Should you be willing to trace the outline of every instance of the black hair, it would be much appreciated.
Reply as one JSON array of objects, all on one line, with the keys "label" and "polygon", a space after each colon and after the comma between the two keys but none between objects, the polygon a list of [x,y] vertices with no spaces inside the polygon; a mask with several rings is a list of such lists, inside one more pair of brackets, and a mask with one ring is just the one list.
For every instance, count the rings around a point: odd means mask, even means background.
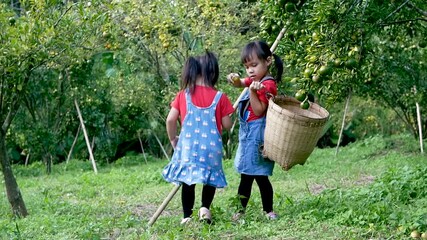
[{"label": "black hair", "polygon": [[217,58],[214,53],[206,50],[206,54],[199,56],[193,57],[189,57],[184,66],[181,78],[182,80],[181,84],[181,88],[184,89],[188,88],[193,94],[196,83],[198,77],[202,76],[205,84],[210,87],[214,87],[217,82],[219,78],[219,66]]},{"label": "black hair", "polygon": [[210,87],[214,87],[218,80],[219,76],[219,66],[217,58],[214,53],[213,53],[209,51],[205,51],[207,52],[203,55],[198,57],[199,63],[200,61],[201,71],[204,81],[205,84]]},{"label": "black hair", "polygon": [[184,65],[181,77],[181,88],[184,89],[188,88],[189,89],[191,93],[195,91],[194,90],[196,83],[197,78],[202,74],[200,63],[195,57],[189,57]]},{"label": "black hair", "polygon": [[263,41],[255,41],[247,44],[242,51],[241,56],[241,60],[243,64],[251,60],[253,54],[254,54],[261,60],[267,61],[269,57],[273,56],[274,60],[275,72],[275,76],[272,77],[274,77],[276,82],[280,82],[282,77],[283,71],[283,63],[280,57],[275,54],[272,53],[268,45],[268,44]]}]

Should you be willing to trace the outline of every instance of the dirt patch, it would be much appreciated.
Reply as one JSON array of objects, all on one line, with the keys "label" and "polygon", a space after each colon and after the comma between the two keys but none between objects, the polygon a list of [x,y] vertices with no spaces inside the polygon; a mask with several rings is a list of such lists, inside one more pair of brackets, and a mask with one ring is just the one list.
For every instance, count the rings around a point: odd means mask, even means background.
[{"label": "dirt patch", "polygon": [[311,185],[309,189],[310,189],[310,193],[314,195],[317,195],[324,191],[324,190],[328,188],[324,185],[320,184],[314,184],[312,185]]},{"label": "dirt patch", "polygon": [[366,185],[372,183],[375,179],[375,177],[371,175],[364,175],[359,178],[359,179],[355,181],[355,185]]},{"label": "dirt patch", "polygon": [[[375,180],[375,176],[369,175],[361,175],[357,180],[353,181],[344,181],[347,182],[343,185],[349,187],[354,185],[361,186],[370,184]],[[320,194],[325,190],[329,188],[326,185],[322,184],[316,184],[316,183],[309,186],[309,190],[311,194],[316,195]]]},{"label": "dirt patch", "polygon": [[[157,210],[160,205],[148,204],[143,204],[145,205],[138,204],[140,205],[136,205],[132,210],[132,214],[141,218],[151,218]],[[176,216],[177,214],[181,214],[179,210],[168,210],[166,207],[161,214],[163,216]]]}]

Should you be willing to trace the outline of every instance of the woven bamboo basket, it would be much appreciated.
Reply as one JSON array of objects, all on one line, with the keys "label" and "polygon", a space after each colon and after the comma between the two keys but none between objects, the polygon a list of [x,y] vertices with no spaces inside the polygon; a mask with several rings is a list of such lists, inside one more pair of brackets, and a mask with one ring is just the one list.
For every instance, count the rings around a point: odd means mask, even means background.
[{"label": "woven bamboo basket", "polygon": [[300,102],[293,97],[277,96],[270,99],[266,117],[266,126],[265,130],[263,156],[277,163],[286,171],[298,164],[303,165],[314,149],[321,134],[324,126],[328,119],[329,115],[328,111],[316,103],[311,103],[310,108],[306,110],[300,107]]}]

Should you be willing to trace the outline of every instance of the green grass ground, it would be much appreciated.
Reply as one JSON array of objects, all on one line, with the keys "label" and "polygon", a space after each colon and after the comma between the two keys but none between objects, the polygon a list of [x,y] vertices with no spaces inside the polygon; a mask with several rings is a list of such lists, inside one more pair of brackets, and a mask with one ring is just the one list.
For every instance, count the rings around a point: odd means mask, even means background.
[{"label": "green grass ground", "polygon": [[[316,149],[304,165],[299,165],[285,172],[277,164],[271,179],[275,193],[274,200],[275,211],[281,216],[277,221],[268,221],[262,212],[259,191],[255,183],[246,216],[236,223],[231,218],[237,206],[236,192],[240,176],[234,171],[232,160],[224,160],[224,166],[229,186],[217,191],[212,208],[214,224],[208,225],[195,221],[184,227],[179,224],[182,216],[179,191],[152,227],[147,227],[148,221],[174,186],[163,180],[160,173],[168,160],[151,159],[146,163],[142,156],[127,156],[112,164],[98,167],[98,174],[93,173],[90,162],[73,160],[68,164],[55,165],[51,175],[44,174],[44,165],[36,164],[26,167],[14,165],[14,171],[30,215],[23,219],[13,219],[5,192],[0,192],[0,239],[210,239],[410,239],[411,231],[427,232],[427,157],[419,153],[417,142],[412,136],[397,136],[390,138],[373,137],[340,149],[336,157],[334,149]],[[196,209],[200,199],[200,185],[196,189]]]}]

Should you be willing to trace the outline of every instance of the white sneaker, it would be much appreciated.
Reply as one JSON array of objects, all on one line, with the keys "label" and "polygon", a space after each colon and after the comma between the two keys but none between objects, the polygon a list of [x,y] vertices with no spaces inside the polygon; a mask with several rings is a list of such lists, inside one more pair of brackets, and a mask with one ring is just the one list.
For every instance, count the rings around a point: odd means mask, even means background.
[{"label": "white sneaker", "polygon": [[205,221],[210,224],[212,219],[210,218],[212,218],[210,210],[205,207],[201,207],[199,211],[199,218],[201,221]]},{"label": "white sneaker", "polygon": [[274,220],[278,219],[278,215],[274,212],[273,211],[268,213],[267,212],[266,217],[270,220]]},{"label": "white sneaker", "polygon": [[185,225],[189,223],[190,221],[191,223],[192,218],[190,217],[186,217],[188,218],[184,218],[182,219],[180,224],[183,225]]}]

